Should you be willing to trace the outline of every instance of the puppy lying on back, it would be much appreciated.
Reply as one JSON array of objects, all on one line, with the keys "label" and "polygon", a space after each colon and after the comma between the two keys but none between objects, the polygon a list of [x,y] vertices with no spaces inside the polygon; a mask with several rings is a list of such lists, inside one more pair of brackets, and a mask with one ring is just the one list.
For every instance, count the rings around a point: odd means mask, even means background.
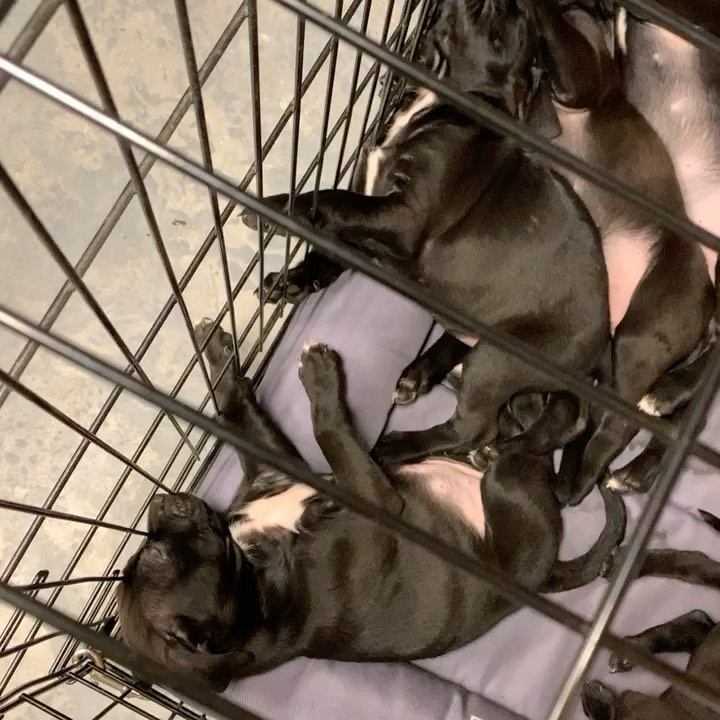
[{"label": "puppy lying on back", "polygon": [[[184,494],[157,496],[149,507],[149,538],[129,562],[117,595],[123,641],[179,672],[200,674],[219,690],[234,678],[263,672],[299,656],[351,661],[409,660],[440,655],[476,639],[516,608],[488,586],[334,503],[274,468],[244,457],[245,482],[227,515],[220,515],[195,496]],[[486,560],[532,591],[559,591],[576,587],[597,577],[605,557],[623,539],[625,520],[623,500],[604,490],[607,522],[593,549],[571,562],[557,561],[563,523],[551,484],[553,473],[551,459],[519,454],[503,456],[484,473],[467,462],[438,457],[381,470],[369,456],[357,434],[343,396],[343,377],[338,355],[324,345],[307,346],[301,358],[300,377],[310,400],[314,434],[330,465],[336,483],[471,555]],[[257,404],[249,381],[227,373],[216,389],[225,423],[278,453],[298,454]],[[231,355],[231,337],[221,330],[211,338],[205,351],[215,380]],[[195,328],[200,342],[208,332],[208,321]]]}]

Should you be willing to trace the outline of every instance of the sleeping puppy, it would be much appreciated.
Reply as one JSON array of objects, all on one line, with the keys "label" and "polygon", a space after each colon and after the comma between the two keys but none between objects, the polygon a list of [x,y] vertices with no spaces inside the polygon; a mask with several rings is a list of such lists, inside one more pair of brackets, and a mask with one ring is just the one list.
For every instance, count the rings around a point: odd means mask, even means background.
[{"label": "sleeping puppy", "polygon": [[[686,41],[645,19],[631,15],[622,10],[619,14],[618,44],[622,55],[624,89],[628,98],[645,117],[666,146],[672,159],[689,218],[714,234],[720,234],[720,97],[720,58],[708,51],[694,47]],[[708,359],[708,349],[715,343],[720,306],[717,302],[706,345],[685,362],[676,367],[656,384],[641,401],[641,408],[653,415],[682,419],[682,409],[693,395]],[[647,491],[657,475],[657,442],[648,451],[611,476],[611,487],[623,492]],[[661,0],[663,6],[720,37],[720,2],[716,0]],[[718,280],[716,252],[703,247],[717,290]]]},{"label": "sleeping puppy", "polygon": [[[688,674],[717,688],[720,675],[720,626],[703,611],[697,610],[625,639],[650,653],[683,652],[691,654],[687,669]],[[609,687],[598,681],[585,683],[582,694],[582,702],[586,716],[594,720],[706,720],[720,716],[671,687],[658,697],[628,690],[618,697]],[[702,553],[670,550],[650,550],[638,576],[660,575],[672,577],[691,583],[720,587],[720,566]],[[631,661],[615,653],[610,659],[610,672],[625,672],[632,669]],[[720,529],[720,519],[704,511],[699,511],[704,520],[716,529]]]},{"label": "sleeping puppy", "polygon": [[[626,201],[568,173],[569,180],[589,209],[602,234],[604,254],[609,274],[611,328],[613,332],[612,387],[627,401],[637,405],[663,374],[684,360],[706,343],[709,323],[716,306],[710,270],[714,273],[714,257],[710,268],[700,245],[668,230]],[[546,71],[561,132],[555,142],[595,167],[602,167],[677,214],[685,215],[684,199],[671,157],[656,130],[625,96],[619,67],[613,56],[612,22],[578,7],[563,9],[553,0],[535,3],[541,62]],[[614,413],[591,407],[592,432],[586,433],[580,442],[587,442],[579,472],[563,472],[576,483],[568,491],[571,506],[581,501],[637,432]],[[653,87],[652,96],[658,98],[649,70],[642,77],[643,88]],[[661,92],[663,108],[670,102]]]},{"label": "sleeping puppy", "polygon": [[[543,350],[559,365],[591,377],[603,375],[609,344],[607,277],[596,227],[568,183],[510,141],[468,119],[424,88],[411,89],[392,119],[381,142],[367,157],[364,191],[322,190],[313,209],[313,193],[300,194],[293,205],[296,215],[336,239],[359,246],[383,264],[424,285],[432,296],[495,328],[501,329]],[[423,55],[441,78],[521,116],[529,101],[535,38],[525,5],[489,0],[481,5],[470,0],[450,0],[438,4],[438,15],[427,39],[429,49]],[[483,343],[466,351],[456,414],[446,422],[428,430],[387,435],[376,447],[377,457],[389,463],[445,452],[465,452],[495,440],[499,408],[519,392],[563,390],[562,384],[550,380],[521,360]],[[291,274],[291,281],[313,290],[319,255]],[[265,199],[272,206],[281,210],[288,202],[287,194]],[[258,222],[255,214],[246,210],[243,220],[252,227]],[[458,336],[457,327],[446,329]]]},{"label": "sleeping puppy", "polygon": [[[270,466],[243,457],[245,480],[227,515],[220,515],[195,496],[184,494],[157,496],[150,505],[148,538],[128,564],[117,596],[123,641],[180,673],[200,674],[219,691],[232,679],[265,671],[299,656],[349,661],[394,661],[436,656],[461,646],[481,635],[516,608],[484,583],[329,500]],[[483,558],[532,591],[560,591],[584,584],[596,578],[608,553],[623,539],[625,523],[623,498],[603,490],[607,522],[594,547],[585,555],[567,563],[557,560],[562,531],[561,511],[551,489],[552,467],[550,459],[517,454],[502,457],[483,474],[470,464],[439,457],[381,470],[368,455],[354,427],[343,394],[343,376],[338,355],[324,345],[310,345],[303,350],[299,375],[309,397],[314,434],[330,465],[334,482],[453,545],[468,555]],[[257,404],[249,381],[227,372],[216,388],[224,422],[279,454],[298,454]],[[218,330],[205,349],[214,381],[231,356],[231,336]],[[199,343],[208,334],[209,320],[196,328]]]}]

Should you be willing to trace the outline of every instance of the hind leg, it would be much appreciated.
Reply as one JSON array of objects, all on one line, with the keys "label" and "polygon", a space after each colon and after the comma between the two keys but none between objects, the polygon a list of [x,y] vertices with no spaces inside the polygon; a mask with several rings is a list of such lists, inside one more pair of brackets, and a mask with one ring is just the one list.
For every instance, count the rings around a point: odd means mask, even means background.
[{"label": "hind leg", "polygon": [[713,346],[709,345],[702,353],[691,362],[682,365],[669,371],[658,380],[641,400],[639,406],[646,413],[653,416],[668,416],[689,403],[697,388],[711,354],[709,349]]},{"label": "hind leg", "polygon": [[[521,360],[490,346],[476,345],[465,358],[456,412],[448,421],[427,430],[389,433],[378,442],[374,453],[386,463],[397,463],[452,451],[466,452],[488,444],[494,440],[497,434],[497,423],[499,410],[511,397],[525,390],[551,385],[550,381]],[[546,387],[547,391],[558,388]]]},{"label": "hind leg", "polygon": [[552,491],[553,477],[552,459],[548,457],[537,457],[520,453],[514,453],[503,456],[490,466],[483,478],[481,485],[482,502],[487,525],[493,530],[486,536],[486,542],[499,568],[509,574],[526,588],[536,590],[543,585],[555,565],[562,535],[562,520],[559,506]]},{"label": "hind leg", "polygon": [[[616,330],[613,342],[613,377],[615,389],[622,398],[636,405],[652,386],[667,370],[692,353],[705,333],[714,307],[714,292],[706,271],[704,278],[692,269],[693,256],[687,259],[689,268],[678,267],[678,260],[661,256],[634,293],[628,311]],[[607,470],[609,466],[636,434],[636,430],[610,411],[603,411],[598,425],[585,450],[576,484],[569,501],[569,505],[577,505],[583,500]]]},{"label": "hind leg", "polygon": [[[550,394],[541,414],[528,426],[520,432],[508,438],[503,438],[501,423],[496,446],[498,454],[514,451],[523,451],[536,455],[545,455],[563,447],[574,439],[585,429],[587,418],[587,406],[575,396],[566,392],[558,392]],[[527,396],[520,396],[515,402],[525,400]]]},{"label": "hind leg", "polygon": [[[243,436],[249,436],[265,447],[278,453],[298,457],[299,453],[273,421],[258,404],[251,381],[247,378],[238,376],[232,363],[224,374],[221,374],[232,354],[232,336],[219,327],[208,342],[205,351],[212,381],[217,383],[215,390],[222,421]],[[250,482],[269,466],[251,456],[240,453],[240,457],[246,477]],[[202,344],[209,334],[213,321],[205,319],[195,326],[194,333],[198,343]]]},{"label": "hind leg", "polygon": [[284,271],[268,273],[263,280],[264,297],[267,302],[275,303],[286,297],[289,303],[296,304],[309,295],[327,287],[338,278],[344,270],[342,266],[315,250],[310,250],[302,261],[292,268],[288,269],[286,276]]},{"label": "hind leg", "polygon": [[[667,653],[692,653],[703,642],[715,625],[715,621],[702,610],[694,610],[682,616],[665,623],[650,628],[639,634],[623,638],[636,646],[652,654]],[[614,652],[608,662],[612,673],[630,671],[633,667],[633,662]]]},{"label": "hind leg", "polygon": [[398,382],[392,398],[395,405],[402,405],[412,403],[419,397],[429,392],[434,386],[443,381],[454,367],[460,363],[470,350],[469,346],[446,331],[434,344],[414,360],[403,372]]}]

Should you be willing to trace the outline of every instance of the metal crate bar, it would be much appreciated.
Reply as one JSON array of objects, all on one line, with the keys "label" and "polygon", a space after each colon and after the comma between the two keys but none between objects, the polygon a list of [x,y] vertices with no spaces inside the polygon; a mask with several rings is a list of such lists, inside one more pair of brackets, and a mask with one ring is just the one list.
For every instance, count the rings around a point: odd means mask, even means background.
[{"label": "metal crate bar", "polygon": [[[66,577],[75,566],[88,546],[91,535],[86,538],[80,550],[74,557],[64,574]],[[194,366],[195,360],[193,357],[171,393],[174,396],[182,385]],[[235,297],[245,283],[245,279],[249,275],[257,260],[257,254],[255,258],[246,269],[234,292],[233,297]],[[308,181],[318,160],[317,154],[315,159],[311,162],[306,172],[300,182],[300,187],[304,186]],[[111,562],[106,568],[105,572],[109,572],[116,561],[130,536],[126,535],[118,550],[113,556]],[[347,109],[341,116],[331,131],[329,137],[334,138],[347,114]],[[180,474],[179,480],[175,485],[176,488],[180,487],[184,478],[192,466],[194,458],[190,458],[185,468],[185,472]],[[179,444],[171,456],[161,477],[164,477],[167,471],[174,461],[183,444]],[[256,312],[240,339],[241,343],[247,335],[257,316]],[[252,362],[259,349],[256,345],[249,354],[246,364]],[[130,526],[135,527],[142,517],[147,505],[146,504]],[[271,327],[277,319],[280,314],[276,310],[271,319],[269,328]],[[198,443],[198,447],[202,448],[209,435],[205,434],[202,440]],[[361,90],[365,87],[370,77],[370,72],[361,84]],[[158,425],[163,416],[162,413],[157,416],[154,427]],[[53,594],[49,600],[50,605],[57,599],[57,594]],[[60,654],[69,654],[70,650],[68,644]],[[209,394],[202,403],[201,408],[204,408],[209,399]],[[218,324],[224,315],[226,308],[225,308],[216,322]],[[266,239],[266,243],[272,237],[273,231],[271,231]],[[114,498],[118,489],[111,494],[111,498]],[[343,174],[348,171],[349,165],[346,165]],[[299,243],[293,252],[293,256],[299,247]],[[143,450],[142,445],[136,456]],[[150,438],[147,436],[143,443]],[[123,477],[127,477],[126,473]],[[56,662],[56,666],[60,663]]]},{"label": "metal crate bar", "polygon": [[[214,173],[207,163],[202,167],[179,154],[162,147],[147,137],[120,122],[110,100],[109,112],[103,113],[2,57],[0,65],[7,73],[113,133],[132,158],[129,142],[140,146],[182,172],[206,185],[210,193],[222,194],[263,214],[290,234],[295,234],[326,250],[330,250],[348,264],[434,310],[433,304],[440,308],[436,314],[445,319],[451,317],[472,328],[471,332],[492,342],[500,348],[520,355],[549,375],[563,378],[567,386],[581,396],[600,403],[636,424],[651,429],[670,446],[663,457],[662,470],[655,492],[642,514],[638,528],[631,539],[628,553],[611,583],[596,618],[591,624],[528,592],[529,599],[516,599],[524,593],[498,573],[484,567],[479,575],[480,562],[473,558],[454,557],[451,548],[403,523],[394,524],[383,510],[351,496],[342,498],[343,492],[313,476],[296,468],[286,469],[294,464],[286,458],[264,458],[261,449],[233,435],[205,416],[122,373],[76,347],[50,335],[18,315],[0,308],[0,320],[5,326],[30,338],[37,343],[86,368],[134,394],[152,402],[166,413],[175,414],[204,431],[207,438],[210,434],[293,474],[311,486],[362,514],[379,522],[392,531],[438,555],[460,568],[491,583],[504,595],[532,607],[574,630],[587,633],[586,641],[566,682],[551,715],[552,720],[559,720],[565,716],[568,702],[599,645],[620,649],[630,657],[673,682],[677,688],[715,708],[720,708],[720,694],[630,647],[606,632],[624,588],[634,575],[634,567],[641,557],[650,534],[674,485],[682,463],[691,451],[717,467],[720,454],[697,441],[700,425],[720,379],[720,349],[715,350],[698,395],[691,405],[688,416],[680,430],[668,429],[667,423],[648,419],[603,389],[592,388],[578,378],[555,367],[539,354],[535,357],[519,342],[520,353],[511,348],[513,339],[496,333],[471,319],[460,316],[426,297],[413,286],[373,267],[364,268],[362,258],[265,206],[250,194],[238,190]],[[606,189],[617,193],[666,222],[668,226],[713,248],[720,247],[720,240],[684,219],[676,217],[600,170],[591,167],[547,143],[521,126],[514,125],[491,108],[467,99],[420,70],[399,59],[389,50],[376,44],[313,7],[299,0],[275,0],[280,4],[298,13],[298,24],[308,19],[333,33],[333,44],[343,39],[364,52],[387,65],[393,70],[432,89],[473,118],[497,128],[518,139],[520,143]],[[26,596],[17,597],[15,589],[0,582],[0,596],[51,624],[60,623],[72,628],[69,632],[80,638],[94,635],[89,629]],[[652,17],[653,4],[638,0],[627,0],[628,7],[635,5]],[[261,327],[260,344],[264,336],[262,289],[260,289],[261,303],[258,311]],[[389,78],[383,92],[381,118],[389,93],[391,83]],[[258,252],[262,275],[264,240],[261,232]],[[262,173],[258,150],[260,144],[256,141],[256,167]],[[710,36],[702,41],[713,43],[720,49],[720,42]],[[175,302],[182,306],[182,293],[174,295]],[[197,346],[195,360],[204,368]],[[75,5],[81,22],[76,0],[67,0],[70,7]],[[231,297],[228,293],[228,311],[232,312]],[[253,717],[246,713],[227,717]],[[98,638],[103,642],[107,639],[95,634],[95,647]],[[131,533],[133,528],[113,527]],[[78,522],[90,519],[73,516]],[[104,588],[106,597],[110,587],[109,583]],[[99,77],[105,81],[98,63]],[[111,695],[116,705],[122,701]],[[209,398],[212,398],[212,387],[209,383]],[[148,663],[141,662],[140,667],[148,668]],[[260,196],[262,178],[258,177]],[[61,517],[56,511],[49,517]],[[118,647],[109,656],[117,656]],[[300,106],[295,103],[296,117]],[[149,663],[151,673],[157,670]],[[23,700],[32,697],[22,693]],[[82,23],[78,32],[82,39]],[[91,54],[88,61],[92,68]],[[321,147],[320,164],[323,156]]]},{"label": "metal crate bar", "polygon": [[614,572],[603,600],[595,615],[595,619],[549,715],[547,720],[561,720],[568,717],[571,710],[571,702],[579,685],[583,680],[598,649],[600,639],[608,627],[619,607],[624,592],[639,570],[651,534],[676,484],[683,465],[689,454],[690,446],[703,429],[706,414],[720,385],[720,344],[712,350],[712,355],[701,379],[698,392],[690,403],[677,443],[667,448],[663,455],[657,479],[634,532],[627,547],[627,551],[620,565]]},{"label": "metal crate bar", "polygon": [[95,434],[89,431],[67,415],[56,408],[29,388],[16,380],[7,372],[0,368],[0,380],[18,394],[41,409],[52,417],[90,442],[120,461],[159,488],[171,492],[166,486],[132,460],[101,439]]},{"label": "metal crate bar", "polygon": [[[299,480],[359,514],[380,524],[390,532],[415,544],[481,581],[491,583],[495,590],[513,602],[530,607],[575,632],[586,633],[591,627],[590,623],[562,607],[518,585],[503,573],[479,558],[468,556],[390,513],[385,509],[368,502],[312,473],[297,459],[280,456],[236,434],[225,426],[175,400],[149,388],[126,376],[106,363],[67,342],[34,327],[32,323],[0,306],[0,323],[12,330],[32,338],[46,348],[108,380],[124,386],[126,390],[197,425],[233,447],[294,476]],[[710,707],[720,709],[720,693],[645,653],[606,631],[598,643],[612,650],[620,651],[633,660],[673,683],[678,689]],[[63,629],[74,621],[41,604],[36,604],[33,611],[36,616]],[[0,598],[17,593],[4,583],[0,583]],[[640,519],[641,525],[649,515],[647,507]],[[110,653],[109,656],[124,664],[124,659]],[[83,635],[72,633],[83,642],[88,642]],[[96,642],[94,647],[104,652],[104,648]],[[24,604],[35,602],[23,596]],[[46,613],[53,613],[51,621]]]},{"label": "metal crate bar", "polygon": [[[128,182],[74,268],[82,278],[100,251],[134,196],[133,183]],[[199,71],[199,78],[201,85],[205,83],[243,24],[247,16],[246,3],[243,1],[214,46]],[[159,143],[167,143],[191,105],[191,89],[188,87],[156,138]],[[48,329],[53,325],[66,305],[73,292],[73,285],[67,280],[41,320],[41,326]],[[38,348],[29,342],[23,349],[9,372],[18,379],[29,364]],[[151,155],[146,155],[141,161],[139,166],[142,177],[146,177],[157,159]],[[6,388],[0,388],[0,409],[11,392]],[[12,48],[7,55],[20,63],[25,55],[21,53],[14,54]],[[10,79],[9,75],[1,75],[0,80],[0,91]],[[213,240],[209,240],[202,256],[203,258]],[[52,0],[52,4],[60,5],[64,0]],[[27,25],[19,37],[17,44],[27,29]],[[45,4],[41,5],[38,12],[50,2],[45,0]],[[145,352],[138,351],[137,355],[140,359]],[[34,15],[28,24],[34,23]],[[175,306],[173,297],[171,308]],[[180,286],[185,288],[181,279]]]},{"label": "metal crate bar", "polygon": [[[62,4],[64,0],[42,0],[22,29],[9,49],[8,55],[17,62],[23,61]],[[0,94],[4,89],[10,79],[6,75],[0,78]]]},{"label": "metal crate bar", "polygon": [[[134,195],[130,182],[121,194],[76,267],[77,273],[82,274],[87,270]],[[201,81],[206,80],[247,16],[247,3],[243,2],[219,40],[210,53],[200,72]],[[79,447],[51,491],[44,504],[49,507],[55,502],[89,446],[86,440]],[[142,359],[175,305],[175,297],[171,296],[140,345],[135,355],[138,360]],[[3,575],[4,580],[9,579],[42,525],[42,518],[37,518],[12,557]],[[188,89],[157,138],[161,142],[166,142],[179,123],[190,104],[190,90]],[[68,281],[41,321],[40,326],[47,329],[55,322],[70,296],[73,286]],[[197,271],[215,239],[212,229],[206,239],[179,282],[181,290],[187,286]],[[309,70],[303,81],[300,94],[304,94],[320,71],[330,52],[332,45],[328,42]],[[292,102],[285,110],[263,147],[263,160],[269,152],[293,113]],[[90,427],[90,432],[96,433],[108,416],[120,394],[120,389],[115,387]],[[38,346],[28,342],[10,372],[16,379],[20,376],[34,355]],[[145,177],[155,161],[156,157],[149,153],[140,164]],[[240,184],[240,188],[246,188],[255,176],[255,164],[247,172]],[[232,201],[226,205],[221,216],[222,222],[226,222],[236,204]],[[343,18],[349,22],[362,0],[355,0]],[[11,391],[7,388],[0,388],[0,408]],[[147,435],[136,455],[137,459],[150,439]],[[250,274],[246,271],[240,280],[243,284]],[[257,254],[251,262],[253,268],[257,262]],[[160,418],[153,427],[159,427]],[[173,393],[180,391],[178,385]],[[194,357],[190,369],[194,366]]]},{"label": "metal crate bar", "polygon": [[[11,656],[34,646],[55,638],[64,636],[66,634],[62,631],[55,631],[39,637],[35,637],[20,644],[11,647],[0,652],[0,659]],[[87,624],[87,627],[95,628],[99,628],[111,618],[106,618],[102,620]],[[26,591],[27,587],[18,586],[14,586],[14,589],[19,590]],[[119,581],[123,579],[119,575],[111,580]],[[106,578],[100,578],[100,580],[106,580]]]},{"label": "metal crate bar", "polygon": [[[176,0],[176,11],[187,72],[194,105],[197,129],[204,167],[209,171],[213,172],[213,166],[209,135],[201,85],[199,77],[191,27],[185,0]],[[222,266],[223,278],[229,311],[234,358],[236,369],[240,367],[239,351],[237,341],[237,326],[234,305],[232,301],[232,289],[229,270],[227,252],[217,193],[212,189],[208,189],[211,212],[213,219],[213,228],[218,245]]]},{"label": "metal crate bar", "polygon": [[[592,385],[583,376],[556,366],[553,361],[533,346],[448,307],[429,295],[424,289],[394,273],[376,265],[364,254],[310,229],[305,225],[267,206],[254,195],[240,190],[219,175],[206,172],[201,166],[179,153],[155,143],[149,136],[108,116],[86,102],[0,55],[0,70],[5,70],[23,83],[90,120],[95,124],[155,154],[164,162],[201,183],[214,187],[217,191],[265,217],[271,222],[325,250],[350,267],[363,273],[424,306],[440,320],[446,322],[451,320],[460,331],[484,340],[532,365],[549,377],[564,383],[568,390],[589,401],[598,403],[632,423],[635,427],[648,429],[665,442],[674,442],[677,437],[677,430],[664,421],[649,416],[633,407],[605,387]],[[693,453],[713,466],[720,467],[720,453],[697,441],[693,445]],[[472,109],[476,106],[472,100],[464,99]],[[608,176],[608,186],[616,182]],[[720,240],[711,235],[715,243],[720,244]],[[697,229],[691,222],[681,222]],[[546,149],[545,154],[553,154]]]},{"label": "metal crate bar", "polygon": [[51,689],[65,682],[70,672],[88,664],[84,661],[79,661],[71,666],[64,668],[59,672],[51,673],[27,682],[13,689],[11,693],[3,699],[3,703],[0,706],[0,713],[6,712],[24,702],[18,698],[21,698],[31,690],[35,689],[32,694],[36,695]]},{"label": "metal crate bar", "polygon": [[64,520],[81,524],[86,524],[103,528],[127,532],[143,536],[148,536],[147,532],[138,529],[87,517],[45,508],[37,506],[8,500],[4,499],[0,499],[0,509],[8,510],[50,518]]},{"label": "metal crate bar", "polygon": [[[126,359],[145,383],[152,384],[145,372],[99,303],[45,227],[2,164],[0,164],[0,183],[26,221],[30,225],[40,241],[54,260],[58,264],[76,292],[80,295]],[[169,417],[171,422],[193,453],[197,453],[185,432],[180,426],[175,418]]]},{"label": "metal crate bar", "polygon": [[[98,634],[78,623],[62,613],[14,590],[4,583],[0,582],[0,600],[10,603],[39,618],[58,629],[74,635],[82,642],[95,648],[128,668],[141,669],[144,677],[153,682],[157,682],[177,692],[179,696],[190,700],[195,704],[230,720],[262,720],[255,715],[241,708],[209,690],[204,684],[198,682],[192,677],[181,677],[167,670],[162,665],[131,650],[121,643],[109,637]],[[68,673],[70,669],[64,668],[62,674]]]}]

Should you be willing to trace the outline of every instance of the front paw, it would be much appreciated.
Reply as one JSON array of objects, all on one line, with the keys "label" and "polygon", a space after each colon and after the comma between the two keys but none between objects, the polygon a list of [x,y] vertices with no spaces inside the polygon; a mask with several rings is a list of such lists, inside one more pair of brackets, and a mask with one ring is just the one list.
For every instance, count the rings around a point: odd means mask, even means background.
[{"label": "front paw", "polygon": [[612,472],[605,482],[607,488],[619,494],[638,494],[647,493],[651,487],[658,473],[660,460],[656,455],[643,452],[624,466]]},{"label": "front paw", "polygon": [[[221,326],[218,326],[208,341],[204,351],[208,362],[212,370],[219,371],[226,363],[233,351],[233,342],[232,335],[224,330]],[[214,321],[206,317],[194,326],[194,335],[196,342],[200,347],[210,335]]]},{"label": "front paw", "polygon": [[336,351],[323,344],[308,341],[304,344],[299,364],[299,376],[309,398],[313,401],[333,398],[337,398],[341,393],[342,380],[343,376],[341,359]]},{"label": "front paw", "polygon": [[[289,304],[296,304],[309,295],[322,289],[321,283],[317,280],[311,281],[302,267],[297,267],[289,270],[286,278],[283,271],[270,273],[263,279],[263,297],[266,302],[273,303],[279,302],[284,296]],[[255,295],[259,297],[259,290],[255,290]]]},{"label": "front paw", "polygon": [[619,567],[622,563],[626,554],[626,550],[627,546],[617,546],[611,550],[602,562],[599,574],[600,577],[609,580],[616,568]]},{"label": "front paw", "polygon": [[[240,216],[243,223],[245,225],[250,229],[257,230],[258,228],[259,214],[248,208],[247,208],[242,211]],[[262,225],[263,231],[267,233],[273,227],[273,223],[269,222],[266,218],[262,218]]]},{"label": "front paw", "polygon": [[427,363],[420,358],[412,363],[404,370],[402,375],[398,381],[392,396],[392,402],[396,405],[404,405],[412,403],[419,397],[425,394],[429,391],[429,383],[430,369]]},{"label": "front paw", "polygon": [[583,710],[585,715],[592,720],[611,720],[615,715],[615,697],[612,691],[599,681],[594,680],[585,683],[581,693],[581,699]]},{"label": "front paw", "polygon": [[617,653],[613,653],[609,660],[609,669],[611,673],[622,673],[630,671],[634,668],[634,664],[628,659],[623,657]]}]

